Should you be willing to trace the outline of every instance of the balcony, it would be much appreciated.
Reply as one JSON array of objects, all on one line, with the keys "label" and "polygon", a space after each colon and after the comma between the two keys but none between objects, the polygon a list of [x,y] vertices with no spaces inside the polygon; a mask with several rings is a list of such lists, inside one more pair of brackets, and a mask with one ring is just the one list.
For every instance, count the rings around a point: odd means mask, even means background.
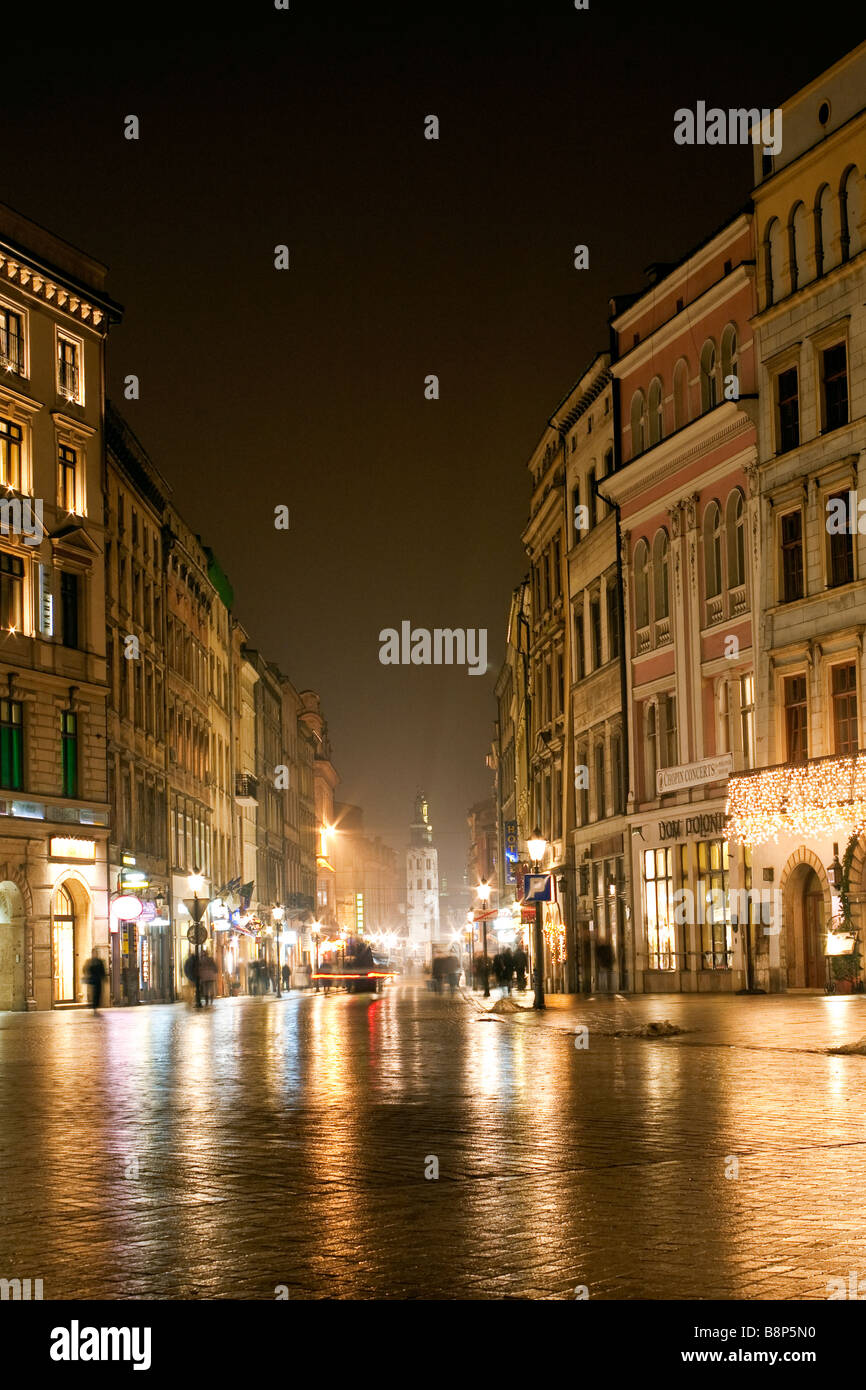
[{"label": "balcony", "polygon": [[253,806],[257,804],[258,798],[258,783],[256,778],[250,774],[240,773],[235,776],[235,799],[239,805]]}]

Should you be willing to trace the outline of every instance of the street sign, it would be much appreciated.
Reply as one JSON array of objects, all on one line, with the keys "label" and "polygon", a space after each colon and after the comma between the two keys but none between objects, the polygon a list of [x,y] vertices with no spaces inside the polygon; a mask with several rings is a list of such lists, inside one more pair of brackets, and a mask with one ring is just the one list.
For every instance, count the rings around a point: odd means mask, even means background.
[{"label": "street sign", "polygon": [[552,897],[552,876],[548,874],[526,874],[524,878],[524,886],[523,897],[525,902],[550,902]]},{"label": "street sign", "polygon": [[197,944],[200,945],[204,944],[207,940],[208,935],[207,930],[203,925],[198,925],[192,924],[187,931],[187,940],[193,945]]},{"label": "street sign", "polygon": [[495,908],[484,911],[475,912],[474,917],[475,921],[489,920],[498,916],[500,909]]}]

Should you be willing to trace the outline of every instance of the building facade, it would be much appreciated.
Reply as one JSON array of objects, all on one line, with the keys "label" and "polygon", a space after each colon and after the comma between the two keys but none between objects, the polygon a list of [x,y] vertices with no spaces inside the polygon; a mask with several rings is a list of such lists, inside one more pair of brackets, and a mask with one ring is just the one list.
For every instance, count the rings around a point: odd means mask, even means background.
[{"label": "building facade", "polygon": [[[732,777],[728,810],[734,845],[751,860],[752,883],[769,899],[756,935],[754,982],[765,989],[824,988],[830,976],[828,930],[842,925],[863,929],[866,898],[866,772],[864,754],[864,632],[866,628],[866,547],[859,499],[866,494],[866,188],[866,45],[862,45],[781,106],[785,142],[778,155],[764,159],[757,150],[754,191],[758,302],[751,323],[758,350],[759,448],[754,546],[761,615],[757,668],[757,771]],[[862,979],[862,969],[849,959],[841,978]]]},{"label": "building facade", "polygon": [[415,801],[413,819],[410,829],[410,845],[406,852],[406,959],[429,965],[440,938],[438,851],[433,843],[433,830],[429,820],[427,799],[420,791]]},{"label": "building facade", "polygon": [[107,695],[103,487],[105,343],[109,325],[119,320],[120,308],[105,294],[106,268],[8,208],[0,208],[0,479],[6,488],[0,520],[0,1009],[46,1009],[84,1002],[83,964],[95,951],[110,968],[108,885],[109,799],[105,745]]}]

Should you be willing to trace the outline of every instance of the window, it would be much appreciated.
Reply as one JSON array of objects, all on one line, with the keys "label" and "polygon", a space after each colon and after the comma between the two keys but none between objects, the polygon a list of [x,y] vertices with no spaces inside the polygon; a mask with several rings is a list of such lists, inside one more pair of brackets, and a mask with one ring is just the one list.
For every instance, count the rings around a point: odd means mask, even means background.
[{"label": "window", "polygon": [[[846,520],[845,531],[834,530],[828,534],[828,587],[835,587],[853,582],[854,576],[854,560],[853,537],[849,529],[852,520],[849,514],[849,499],[847,493],[841,493],[828,498],[825,511],[837,510],[840,503]],[[830,503],[837,504],[831,509]]]},{"label": "window", "polygon": [[755,764],[754,687],[754,678],[753,673],[739,678],[741,738],[741,743],[744,769],[752,769]]},{"label": "window", "polygon": [[647,627],[649,623],[649,587],[648,564],[648,547],[646,541],[642,539],[637,543],[634,554],[635,602],[636,625],[639,629]]},{"label": "window", "polygon": [[61,711],[61,750],[62,794],[67,797],[78,797],[78,746],[77,715],[71,711]]},{"label": "window", "polygon": [[596,481],[596,470],[594,466],[588,471],[587,480],[587,498],[588,520],[588,529],[591,529],[595,524],[598,505],[598,500],[595,493]]},{"label": "window", "polygon": [[76,486],[77,456],[76,451],[64,445],[60,445],[58,452],[58,506],[65,511],[73,513],[76,509]]},{"label": "window", "polygon": [[704,549],[706,598],[710,599],[718,596],[722,589],[721,556],[721,515],[719,505],[714,500],[706,508],[704,519]]},{"label": "window", "polygon": [[765,293],[767,306],[772,305],[779,296],[782,286],[781,274],[783,259],[783,238],[781,224],[775,217],[768,225],[765,236],[764,249]]},{"label": "window", "polygon": [[656,797],[656,773],[658,765],[658,748],[657,744],[658,714],[656,704],[650,700],[644,707],[645,715],[644,723],[645,775],[645,798],[650,801]]},{"label": "window", "polygon": [[79,645],[79,578],[77,574],[63,570],[60,575],[61,635],[61,639],[64,646],[77,649]]},{"label": "window", "polygon": [[631,423],[631,453],[634,458],[645,450],[647,441],[647,417],[645,396],[639,391],[633,396],[630,415]]},{"label": "window", "polygon": [[832,668],[832,693],[834,744],[834,751],[837,756],[857,755],[858,747],[858,727],[856,665],[852,662]]},{"label": "window", "polygon": [[862,208],[861,201],[861,184],[856,168],[852,167],[845,172],[840,189],[840,219],[842,259],[846,260],[857,255],[861,248],[860,225]]},{"label": "window", "polygon": [[600,599],[597,593],[590,597],[590,640],[592,669],[597,670],[601,664],[601,628]]},{"label": "window", "polygon": [[620,654],[620,639],[618,591],[615,584],[608,584],[606,592],[607,610],[608,660],[616,660]]},{"label": "window", "polygon": [[805,674],[786,678],[784,685],[784,702],[786,749],[786,761],[793,764],[804,763],[808,757],[807,710],[807,687]]},{"label": "window", "polygon": [[674,407],[674,423],[675,429],[679,429],[689,422],[688,401],[688,367],[685,359],[679,359],[674,370],[673,383]]},{"label": "window", "polygon": [[595,750],[595,766],[594,770],[595,778],[596,819],[603,819],[606,813],[605,760],[603,743],[597,743]]},{"label": "window", "polygon": [[669,547],[667,533],[661,529],[656,535],[653,545],[653,568],[654,614],[656,622],[669,617]]},{"label": "window", "polygon": [[23,376],[25,367],[23,325],[21,316],[5,306],[0,305],[0,367]]},{"label": "window", "polygon": [[829,186],[824,184],[816,197],[815,210],[816,269],[819,276],[827,273],[835,263],[836,249],[834,245],[836,229],[836,222],[833,196]]},{"label": "window", "polygon": [[732,946],[728,888],[728,841],[724,839],[698,842],[697,903],[701,920],[702,969],[728,969],[732,962]]},{"label": "window", "polygon": [[22,559],[4,552],[0,552],[0,627],[17,632],[21,631],[23,619],[23,600],[24,566]]},{"label": "window", "polygon": [[82,403],[80,363],[80,344],[62,336],[58,336],[58,390],[69,402]]},{"label": "window", "polygon": [[585,784],[586,780],[586,774],[581,772],[581,769],[587,767],[587,756],[586,749],[582,748],[577,755],[577,763],[575,771],[578,795],[577,800],[577,812],[580,825],[587,825],[589,817],[589,795],[588,788]]},{"label": "window", "polygon": [[667,848],[645,850],[643,856],[646,930],[647,934],[648,968],[654,970],[673,970],[676,964],[673,889],[672,848]]},{"label": "window", "polygon": [[786,514],[781,519],[782,601],[787,602],[796,601],[804,596],[804,580],[802,530],[802,513],[798,510]]},{"label": "window", "polygon": [[660,747],[661,755],[659,759],[661,766],[667,767],[676,766],[678,761],[678,750],[676,708],[676,696],[671,694],[659,697],[658,708]]},{"label": "window", "polygon": [[728,589],[734,589],[745,585],[745,505],[743,495],[738,489],[729,495],[726,508],[727,558],[728,572]]},{"label": "window", "polygon": [[663,391],[661,381],[657,378],[650,385],[649,400],[649,441],[651,445],[660,442],[664,436],[663,419]]},{"label": "window", "polygon": [[585,666],[584,621],[582,609],[576,608],[574,616],[575,644],[575,679],[579,681],[583,679],[586,672]]},{"label": "window", "polygon": [[624,810],[623,760],[622,734],[617,731],[611,736],[611,776],[613,803],[612,811],[614,815],[622,814]]},{"label": "window", "polygon": [[798,202],[792,210],[789,221],[790,288],[792,293],[796,291],[798,287],[806,282],[805,267],[806,243],[806,217],[805,208],[802,202]]},{"label": "window", "polygon": [[581,537],[582,526],[581,522],[580,503],[580,489],[579,484],[576,484],[573,490],[572,498],[573,508],[574,543],[577,544]]},{"label": "window", "polygon": [[0,418],[0,483],[21,491],[21,463],[23,434],[21,427],[11,421]]},{"label": "window", "polygon": [[23,783],[23,758],[22,735],[23,706],[21,702],[10,700],[0,700],[0,786],[5,789],[21,790]]},{"label": "window", "polygon": [[780,371],[776,380],[776,413],[778,444],[777,453],[787,453],[789,449],[795,449],[799,442],[799,382],[795,367],[788,367],[788,371]]},{"label": "window", "polygon": [[712,340],[708,340],[702,348],[700,373],[702,410],[706,412],[712,409],[719,403],[719,390],[716,347]]},{"label": "window", "polygon": [[823,351],[821,355],[822,367],[822,402],[824,431],[828,432],[846,425],[849,417],[848,402],[847,353],[846,345],[843,341]]},{"label": "window", "polygon": [[733,325],[729,325],[724,331],[721,348],[722,354],[722,367],[723,385],[731,375],[736,379],[737,389],[739,394],[739,368],[737,330]]}]

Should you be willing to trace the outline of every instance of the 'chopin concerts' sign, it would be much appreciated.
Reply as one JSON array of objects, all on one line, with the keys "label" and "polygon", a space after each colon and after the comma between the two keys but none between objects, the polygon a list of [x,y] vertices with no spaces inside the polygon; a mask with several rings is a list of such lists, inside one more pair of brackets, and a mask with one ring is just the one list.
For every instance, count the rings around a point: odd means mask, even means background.
[{"label": "'chopin concerts' sign", "polygon": [[678,790],[719,781],[728,778],[732,770],[732,755],[728,753],[719,757],[706,759],[692,764],[658,769],[656,775],[658,796]]}]

